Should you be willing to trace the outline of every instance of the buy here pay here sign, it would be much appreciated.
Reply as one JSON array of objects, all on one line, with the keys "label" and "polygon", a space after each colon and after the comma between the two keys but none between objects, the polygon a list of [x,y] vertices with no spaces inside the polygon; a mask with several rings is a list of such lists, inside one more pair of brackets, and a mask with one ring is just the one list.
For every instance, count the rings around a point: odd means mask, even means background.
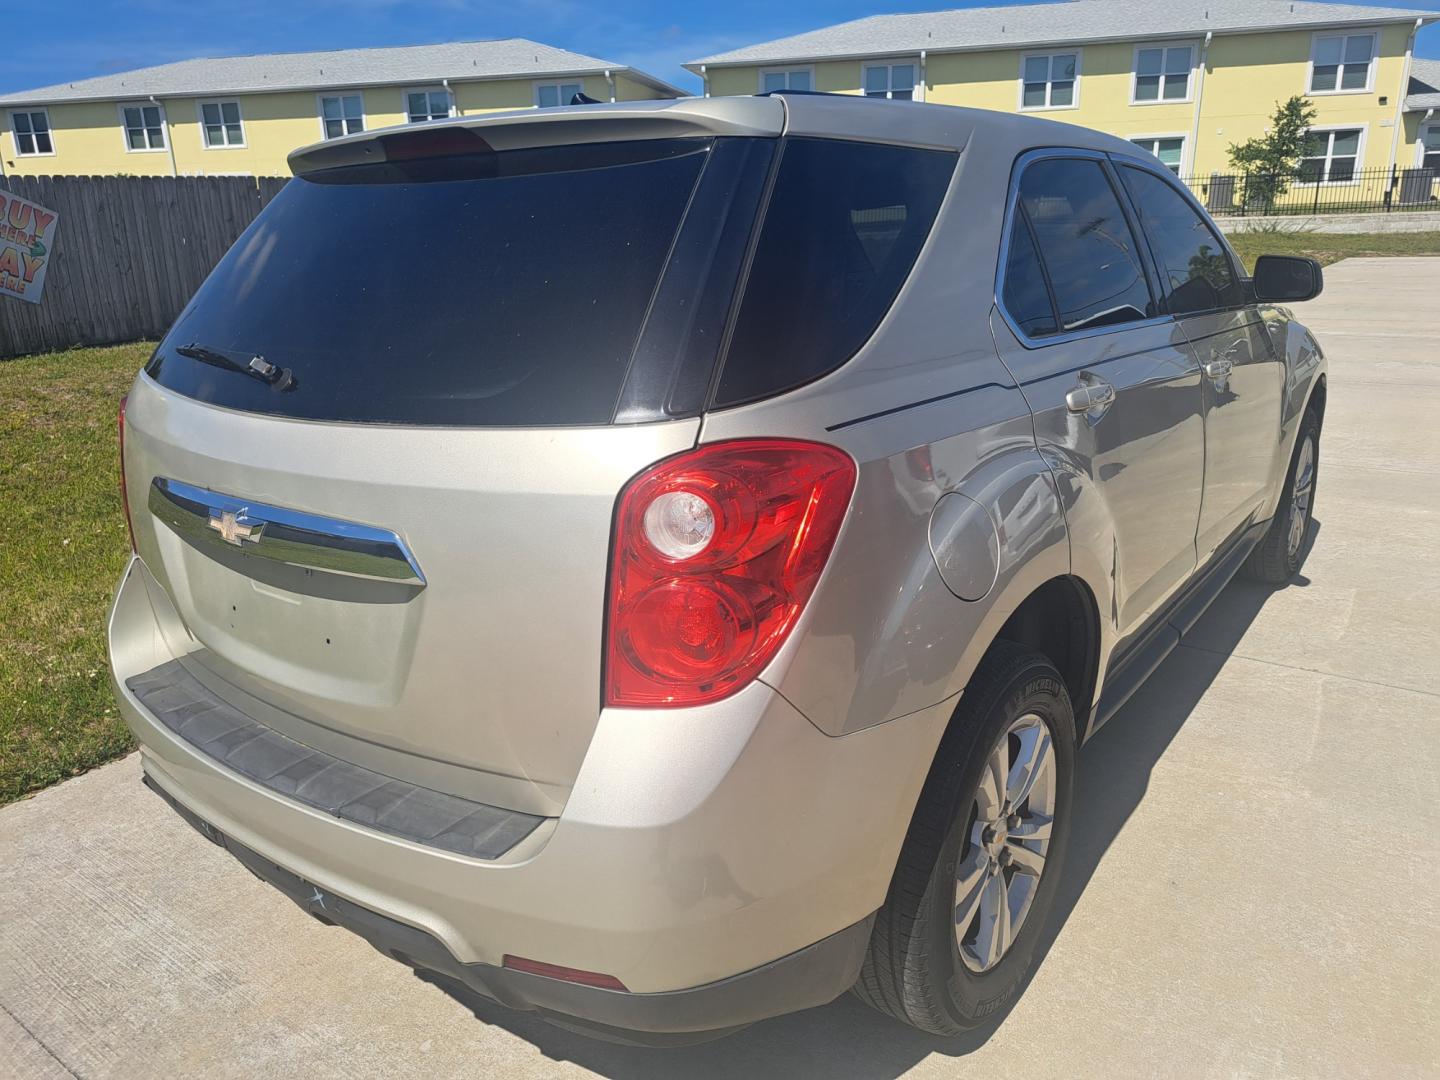
[{"label": "buy here pay here sign", "polygon": [[38,304],[41,300],[47,269],[52,257],[59,214],[0,188],[0,296],[7,296]]}]

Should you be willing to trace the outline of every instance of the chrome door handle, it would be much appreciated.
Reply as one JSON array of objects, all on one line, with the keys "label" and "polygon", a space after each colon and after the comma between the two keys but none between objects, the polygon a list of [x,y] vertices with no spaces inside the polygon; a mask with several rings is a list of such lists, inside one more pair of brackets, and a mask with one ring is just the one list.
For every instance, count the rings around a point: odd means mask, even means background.
[{"label": "chrome door handle", "polygon": [[1205,363],[1202,368],[1204,374],[1209,378],[1216,381],[1220,381],[1228,377],[1233,371],[1234,363],[1227,359],[1216,359]]},{"label": "chrome door handle", "polygon": [[1112,403],[1115,397],[1114,387],[1108,383],[1097,380],[1071,389],[1066,395],[1066,404],[1069,411],[1077,413],[1084,413],[1097,408],[1107,406]]}]

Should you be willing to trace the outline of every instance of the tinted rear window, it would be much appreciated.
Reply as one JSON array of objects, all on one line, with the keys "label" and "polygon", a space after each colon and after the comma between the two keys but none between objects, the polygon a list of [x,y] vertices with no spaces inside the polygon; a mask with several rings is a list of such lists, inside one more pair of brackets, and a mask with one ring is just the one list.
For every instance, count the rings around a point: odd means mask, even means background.
[{"label": "tinted rear window", "polygon": [[[360,167],[290,182],[216,268],[158,349],[147,369],[160,383],[199,400],[242,410],[310,419],[489,426],[575,425],[609,423],[650,300],[710,144],[701,140],[666,140],[469,155],[444,162]],[[294,372],[294,387],[281,392],[264,381],[177,354],[175,348],[198,344],[244,365],[255,355]]]},{"label": "tinted rear window", "polygon": [[843,364],[866,342],[892,304],[933,224],[957,159],[955,153],[832,140],[792,139],[784,150],[716,395],[716,406],[734,405],[778,393],[811,380]]},{"label": "tinted rear window", "polygon": [[1122,324],[1156,315],[1136,242],[1115,191],[1099,161],[1046,158],[1026,167],[1020,182],[1020,203],[1031,226],[1052,287],[1063,331],[1072,331]]},{"label": "tinted rear window", "polygon": [[1057,329],[1051,299],[1029,223],[1022,207],[1017,207],[1011,232],[1005,272],[1003,297],[1006,309],[1019,324],[1023,332],[1032,338],[1054,333]]}]

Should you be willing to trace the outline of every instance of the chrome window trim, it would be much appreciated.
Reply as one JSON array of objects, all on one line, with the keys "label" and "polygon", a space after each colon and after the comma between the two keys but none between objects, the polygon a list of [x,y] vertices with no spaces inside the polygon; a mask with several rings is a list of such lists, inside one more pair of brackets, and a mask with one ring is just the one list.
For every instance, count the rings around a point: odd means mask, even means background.
[{"label": "chrome window trim", "polygon": [[[1120,324],[1052,334],[1037,338],[1027,335],[1004,303],[1004,282],[1010,247],[1010,238],[1017,210],[1020,181],[1026,168],[1035,161],[1053,159],[1078,159],[1095,161],[1101,164],[1112,184],[1119,178],[1109,176],[1111,165],[1108,153],[1079,148],[1055,147],[1030,150],[1020,155],[1013,165],[1007,194],[994,283],[994,304],[1009,328],[1024,348],[1031,349],[1047,347],[1055,344],[1117,333],[1175,322],[1174,317],[1167,314]],[[1139,245],[1146,245],[1144,234],[1132,218],[1125,192],[1118,190],[1115,196]],[[1153,300],[1155,285],[1148,250],[1136,249]]]},{"label": "chrome window trim", "polygon": [[421,587],[427,582],[404,540],[393,531],[239,498],[158,476],[151,483],[147,509],[176,534],[203,551],[224,551],[330,574]]}]

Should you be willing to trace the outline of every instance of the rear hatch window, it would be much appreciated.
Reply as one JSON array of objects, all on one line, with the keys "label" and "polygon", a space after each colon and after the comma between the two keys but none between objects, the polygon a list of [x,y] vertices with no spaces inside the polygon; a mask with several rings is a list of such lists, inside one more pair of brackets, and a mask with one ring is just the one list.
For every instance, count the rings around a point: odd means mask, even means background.
[{"label": "rear hatch window", "polygon": [[793,138],[784,149],[715,400],[716,406],[736,405],[774,395],[820,377],[848,361],[870,337],[895,300],[929,234],[958,159],[953,152],[821,139]]},{"label": "rear hatch window", "polygon": [[492,152],[436,161],[362,166],[311,175],[291,181],[212,273],[160,346],[146,371],[161,384],[196,399],[237,410],[308,419],[442,425],[534,427],[609,423],[655,288],[712,141],[671,139]]},{"label": "rear hatch window", "polygon": [[958,159],[955,152],[810,138],[729,138],[652,140],[480,152],[332,169],[293,179],[218,265],[157,350],[146,371],[162,385],[198,400],[246,412],[319,420],[442,426],[527,428],[645,422],[685,416],[777,395],[837,369],[863,346],[889,311],[930,233]]}]

